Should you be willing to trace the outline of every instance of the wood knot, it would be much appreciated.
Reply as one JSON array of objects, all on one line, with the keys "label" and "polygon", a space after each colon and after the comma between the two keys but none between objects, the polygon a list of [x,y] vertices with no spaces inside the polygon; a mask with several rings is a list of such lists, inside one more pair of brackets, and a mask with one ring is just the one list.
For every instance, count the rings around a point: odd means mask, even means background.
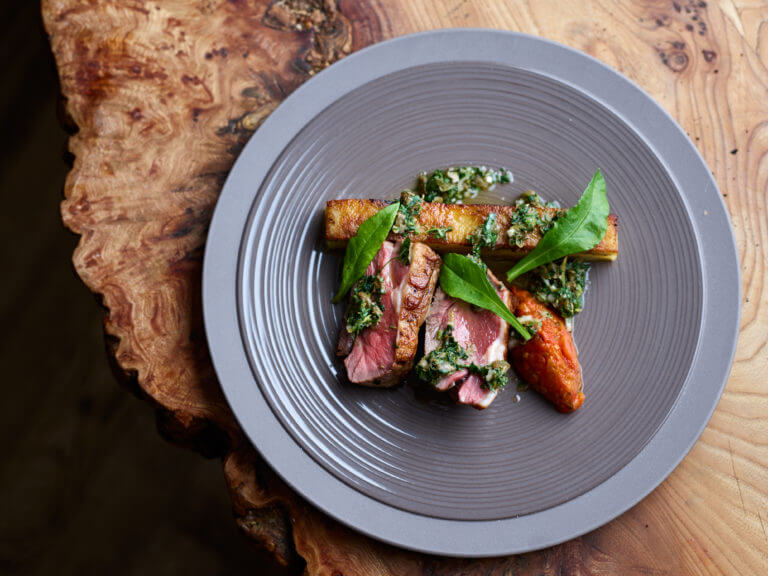
[{"label": "wood knot", "polygon": [[352,27],[349,21],[338,9],[335,2],[331,0],[272,0],[262,20],[264,25],[281,31],[309,32],[307,49],[300,58],[292,63],[297,70],[311,75],[323,69],[352,51]]},{"label": "wood knot", "polygon": [[339,13],[336,19],[330,24],[317,31],[311,50],[307,54],[305,59],[315,72],[323,69],[351,52],[352,46],[352,27],[347,18]]},{"label": "wood knot", "polygon": [[263,23],[267,26],[280,30],[306,31],[318,29],[333,21],[336,15],[336,9],[333,2],[324,2],[316,0],[274,0],[268,8],[263,18]]},{"label": "wood knot", "polygon": [[217,131],[217,135],[236,134],[244,132],[254,132],[258,127],[277,106],[277,102],[273,101],[267,101],[256,109],[247,112],[236,118],[230,119],[226,127],[220,127]]},{"label": "wood knot", "polygon": [[688,67],[689,61],[689,57],[685,51],[681,50],[674,50],[668,53],[660,51],[659,55],[662,63],[675,73],[681,73]]},{"label": "wood knot", "polygon": [[89,201],[85,198],[80,198],[79,200],[71,205],[70,212],[74,214],[78,212],[85,212],[89,211],[91,206]]},{"label": "wood knot", "polygon": [[689,58],[685,52],[681,51],[674,51],[670,56],[667,64],[669,68],[676,72],[681,72],[685,70],[688,66]]},{"label": "wood knot", "polygon": [[705,60],[708,63],[712,62],[716,57],[717,55],[715,51],[709,50],[702,50],[702,53]]},{"label": "wood knot", "polygon": [[192,76],[184,73],[181,77],[182,82],[187,85],[191,84],[197,86],[201,84],[202,80],[197,76]]},{"label": "wood knot", "polygon": [[223,59],[227,58],[229,53],[227,47],[223,47],[219,49],[213,49],[210,51],[205,53],[204,58],[209,61],[215,57],[219,57]]},{"label": "wood knot", "polygon": [[673,2],[673,8],[680,14],[683,21],[688,20],[685,24],[685,29],[690,32],[697,32],[701,37],[707,34],[706,14],[707,2],[700,0],[689,0],[683,4],[680,2]]}]

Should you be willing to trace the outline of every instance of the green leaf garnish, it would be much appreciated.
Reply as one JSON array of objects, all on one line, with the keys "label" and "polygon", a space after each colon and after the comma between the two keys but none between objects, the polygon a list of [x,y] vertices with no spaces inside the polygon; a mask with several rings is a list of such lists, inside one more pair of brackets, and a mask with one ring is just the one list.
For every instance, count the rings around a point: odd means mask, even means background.
[{"label": "green leaf garnish", "polygon": [[495,289],[488,278],[487,271],[468,257],[459,254],[449,253],[444,256],[442,269],[439,278],[441,288],[450,296],[470,303],[494,313],[511,325],[526,341],[530,339],[531,335],[507,307],[498,295]]},{"label": "green leaf garnish", "polygon": [[525,272],[563,257],[592,249],[604,238],[607,228],[607,219],[610,209],[606,194],[606,187],[602,172],[598,169],[576,205],[557,219],[552,228],[547,231],[532,251],[507,272],[507,280],[510,282]]},{"label": "green leaf garnish", "polygon": [[343,298],[350,289],[365,273],[368,266],[376,255],[389,233],[399,209],[400,203],[394,202],[370,217],[360,225],[356,234],[350,240],[347,246],[344,259],[341,284],[332,302],[337,303]]}]

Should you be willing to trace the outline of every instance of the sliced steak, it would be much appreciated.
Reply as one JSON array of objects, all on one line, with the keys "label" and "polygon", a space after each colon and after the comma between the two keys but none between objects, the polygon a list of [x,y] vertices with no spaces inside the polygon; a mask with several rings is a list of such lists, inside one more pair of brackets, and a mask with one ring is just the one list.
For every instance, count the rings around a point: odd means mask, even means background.
[{"label": "sliced steak", "polygon": [[511,354],[514,368],[520,377],[554,404],[559,412],[571,412],[579,408],[584,400],[581,370],[571,332],[567,329],[565,321],[558,315],[536,299],[529,291],[516,287],[512,287],[512,312],[520,319],[532,320],[540,324],[532,338],[513,347]]},{"label": "sliced steak", "polygon": [[[425,356],[442,345],[440,335],[451,324],[453,338],[467,352],[468,358],[461,363],[468,365],[473,364],[481,367],[506,359],[509,330],[507,323],[497,315],[448,296],[442,289],[438,287],[426,322]],[[445,376],[435,384],[435,388],[442,391],[450,390],[457,401],[481,409],[488,407],[499,392],[486,387],[483,378],[467,369],[460,369]],[[489,271],[489,277],[496,288],[501,300],[510,305],[510,292]]]},{"label": "sliced steak", "polygon": [[340,336],[336,355],[346,356],[344,362],[349,379],[353,383],[370,386],[387,387],[396,385],[412,367],[418,343],[418,332],[426,317],[436,284],[441,264],[439,256],[425,244],[415,243],[411,245],[411,265],[404,265],[396,257],[400,246],[386,240],[366,271],[367,275],[381,275],[385,292],[380,296],[384,314],[375,326],[364,329],[354,338],[343,325]]}]

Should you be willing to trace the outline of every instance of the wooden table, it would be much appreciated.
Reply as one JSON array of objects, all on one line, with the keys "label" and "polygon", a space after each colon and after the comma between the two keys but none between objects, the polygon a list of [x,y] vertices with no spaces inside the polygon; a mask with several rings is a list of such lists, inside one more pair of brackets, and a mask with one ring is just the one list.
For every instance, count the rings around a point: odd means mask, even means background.
[{"label": "wooden table", "polygon": [[[75,159],[65,187],[62,215],[65,225],[82,237],[72,259],[81,278],[104,304],[108,351],[122,379],[156,408],[162,433],[175,441],[222,459],[239,526],[284,564],[299,566],[303,557],[309,574],[768,574],[768,279],[766,272],[768,177],[768,4],[758,0],[613,2],[455,0],[278,0],[42,0],[42,12],[58,67],[67,113],[78,130],[69,143]],[[590,534],[548,550],[513,557],[471,561],[419,555],[378,543],[336,523],[296,496],[262,463],[238,427],[223,398],[208,357],[201,318],[200,287],[202,251],[212,210],[229,169],[246,140],[278,103],[308,77],[351,52],[383,39],[435,27],[501,27],[551,38],[591,54],[634,80],[659,101],[689,134],[714,172],[732,218],[742,264],[743,318],[734,367],[722,400],[698,443],[674,473],[655,492],[624,515]]]}]

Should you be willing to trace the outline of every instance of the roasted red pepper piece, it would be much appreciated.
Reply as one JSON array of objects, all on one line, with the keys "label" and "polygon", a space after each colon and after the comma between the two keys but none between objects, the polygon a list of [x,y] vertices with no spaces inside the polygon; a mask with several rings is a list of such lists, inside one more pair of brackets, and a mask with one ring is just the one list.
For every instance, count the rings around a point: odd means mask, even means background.
[{"label": "roasted red pepper piece", "polygon": [[512,287],[512,312],[518,317],[530,316],[540,321],[541,325],[530,340],[519,345],[511,351],[513,365],[517,373],[522,379],[555,405],[556,409],[561,412],[571,412],[579,408],[584,400],[581,370],[572,336],[562,318],[539,301],[529,292],[517,287]]}]

